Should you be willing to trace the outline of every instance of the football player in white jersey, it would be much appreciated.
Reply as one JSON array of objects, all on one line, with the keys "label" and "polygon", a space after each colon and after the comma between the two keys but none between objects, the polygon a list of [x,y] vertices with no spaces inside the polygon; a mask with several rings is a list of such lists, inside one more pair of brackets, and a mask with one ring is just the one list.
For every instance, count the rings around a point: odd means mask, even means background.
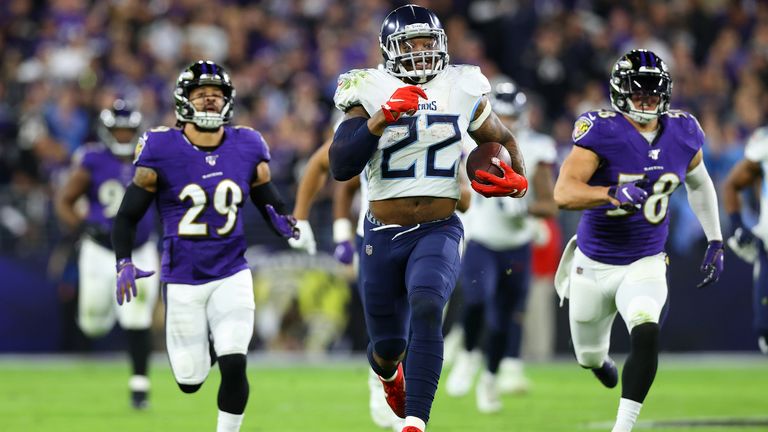
[{"label": "football player in white jersey", "polygon": [[[754,293],[753,300],[754,327],[758,338],[758,346],[763,353],[768,354],[768,256],[765,248],[768,238],[768,181],[766,177],[768,170],[768,127],[763,127],[756,130],[747,142],[744,159],[733,167],[723,187],[724,207],[730,218],[733,235],[727,243],[737,255],[744,260],[755,265]],[[741,214],[741,202],[740,191],[751,188],[761,178],[760,197],[760,211],[758,224],[751,229],[745,226]]]},{"label": "football player in white jersey", "polygon": [[[55,210],[60,220],[72,230],[82,229],[85,234],[81,237],[78,264],[79,274],[78,325],[85,335],[92,338],[104,336],[111,330],[117,320],[125,332],[132,371],[129,385],[132,406],[137,409],[146,408],[149,388],[148,369],[151,350],[151,333],[152,314],[159,295],[159,278],[155,276],[141,280],[141,295],[129,305],[120,309],[114,302],[113,288],[117,279],[112,269],[114,254],[109,236],[119,205],[135,171],[131,162],[142,124],[142,114],[125,100],[117,98],[109,109],[101,110],[97,132],[101,142],[89,144],[78,149],[73,158],[73,168],[70,176],[55,198]],[[148,212],[139,224],[134,244],[135,259],[144,268],[156,269],[160,262],[156,245],[151,234],[154,230],[154,213]],[[82,216],[76,205],[82,196],[88,200],[87,212]]]},{"label": "football player in white jersey", "polygon": [[[511,154],[511,167],[497,160],[504,177],[480,172],[471,187],[487,196],[523,196],[527,189],[522,158],[512,134],[493,113],[487,97],[491,86],[477,67],[449,65],[445,32],[436,15],[423,7],[408,5],[393,10],[384,20],[379,37],[385,65],[382,69],[354,70],[340,76],[334,102],[346,116],[335,133],[329,154],[334,179],[345,181],[365,171],[368,181],[369,210],[366,216],[360,266],[362,287],[361,292],[370,344],[368,350],[369,364],[382,380],[389,405],[398,416],[405,419],[404,432],[421,432],[425,430],[441,371],[443,350],[442,311],[457,281],[463,229],[454,211],[460,194],[458,174],[462,137],[468,134],[477,142],[500,142]],[[401,362],[404,357],[407,363],[404,374]]]},{"label": "football player in white jersey", "polygon": [[446,391],[453,396],[463,396],[470,390],[482,359],[482,353],[478,350],[483,330],[486,334],[484,351],[486,366],[476,387],[477,409],[485,414],[501,410],[501,377],[508,392],[525,392],[528,387],[519,356],[521,343],[522,323],[530,282],[530,270],[531,244],[537,229],[536,217],[551,217],[557,213],[557,206],[552,196],[553,184],[552,167],[556,159],[555,143],[552,138],[535,132],[526,127],[527,96],[511,82],[501,82],[494,87],[491,102],[493,109],[515,134],[532,180],[531,191],[521,200],[512,200],[501,198],[486,199],[475,193],[466,223],[468,242],[462,261],[461,283],[464,300],[463,308],[464,348],[458,354],[446,383]]}]

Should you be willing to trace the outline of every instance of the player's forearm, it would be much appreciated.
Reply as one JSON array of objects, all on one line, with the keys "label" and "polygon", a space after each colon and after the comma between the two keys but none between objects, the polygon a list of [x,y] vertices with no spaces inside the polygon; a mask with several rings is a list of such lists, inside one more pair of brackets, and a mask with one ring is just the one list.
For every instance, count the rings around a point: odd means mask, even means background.
[{"label": "player's forearm", "polygon": [[117,261],[124,258],[130,258],[133,247],[137,225],[146,212],[154,199],[155,194],[147,191],[132,183],[127,189],[120,206],[117,215],[115,216],[111,238]]},{"label": "player's forearm", "polygon": [[553,195],[553,190],[552,169],[550,164],[538,163],[531,176],[531,180],[535,194],[534,201],[528,207],[528,212],[533,216],[543,218],[554,217],[558,211],[558,205],[555,201]]},{"label": "player's forearm", "polygon": [[82,219],[75,210],[74,206],[74,202],[70,202],[67,200],[60,198],[55,201],[55,212],[60,221],[70,230],[75,230],[82,224]]},{"label": "player's forearm", "polygon": [[554,189],[554,199],[559,208],[569,210],[583,210],[611,203],[618,205],[609,195],[609,187],[605,186],[591,186],[586,183],[575,181],[570,181],[559,178]]},{"label": "player's forearm", "polygon": [[725,211],[729,214],[740,213],[741,209],[741,198],[740,193],[741,189],[735,184],[726,180],[722,188],[723,194],[723,203]]},{"label": "player's forearm", "polygon": [[307,168],[298,187],[296,199],[296,203],[294,208],[293,215],[300,220],[307,220],[309,217],[310,210],[317,194],[321,190],[327,179],[327,170],[323,169],[311,159],[307,166]]},{"label": "player's forearm", "polygon": [[359,186],[359,178],[356,177],[348,181],[340,183],[336,183],[333,194],[333,214],[334,220],[341,219],[350,219],[350,211],[355,194]]},{"label": "player's forearm", "polygon": [[511,158],[511,162],[510,167],[512,167],[515,172],[523,176],[526,176],[523,156],[518,147],[516,141],[510,133],[510,137],[506,141],[502,141],[501,144],[506,148],[509,153]]},{"label": "player's forearm", "polygon": [[330,167],[334,178],[339,181],[349,180],[361,172],[376,150],[380,136],[373,133],[369,128],[368,121],[374,118],[368,119],[361,117],[353,117],[341,123],[337,129],[331,146],[329,150]]},{"label": "player's forearm", "polygon": [[685,182],[690,206],[700,223],[708,240],[711,241],[715,240],[722,241],[722,236],[719,219],[718,205],[715,187],[706,169],[705,165],[701,163],[687,174]]}]

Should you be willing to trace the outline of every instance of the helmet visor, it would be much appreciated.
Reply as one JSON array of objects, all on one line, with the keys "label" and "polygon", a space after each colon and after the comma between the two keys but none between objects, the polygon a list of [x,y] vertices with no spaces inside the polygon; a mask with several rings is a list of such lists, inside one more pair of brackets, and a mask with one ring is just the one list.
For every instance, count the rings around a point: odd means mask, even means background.
[{"label": "helmet visor", "polygon": [[620,88],[623,93],[632,95],[637,94],[645,96],[651,96],[667,94],[669,91],[670,82],[669,78],[661,74],[649,73],[629,74],[622,82]]}]

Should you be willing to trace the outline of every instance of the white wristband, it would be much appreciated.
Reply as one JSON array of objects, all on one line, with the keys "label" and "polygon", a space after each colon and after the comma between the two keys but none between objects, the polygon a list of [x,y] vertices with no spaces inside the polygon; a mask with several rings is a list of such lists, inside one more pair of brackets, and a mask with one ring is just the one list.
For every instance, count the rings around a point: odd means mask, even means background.
[{"label": "white wristband", "polygon": [[333,235],[334,243],[339,243],[351,240],[352,236],[352,226],[350,220],[345,218],[339,218],[334,221],[333,226]]}]

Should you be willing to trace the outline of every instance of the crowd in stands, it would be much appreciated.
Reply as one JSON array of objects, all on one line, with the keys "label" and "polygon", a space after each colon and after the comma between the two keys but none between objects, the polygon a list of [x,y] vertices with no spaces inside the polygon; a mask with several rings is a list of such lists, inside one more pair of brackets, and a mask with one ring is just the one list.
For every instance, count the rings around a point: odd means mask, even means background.
[{"label": "crowd in stands", "polygon": [[[328,134],[334,111],[332,100],[338,74],[352,68],[375,67],[380,61],[378,30],[385,13],[404,2],[377,0],[342,1],[338,0],[112,0],[9,0],[0,2],[0,253],[20,258],[48,258],[55,245],[72,236],[60,228],[52,213],[51,197],[62,182],[74,151],[93,138],[97,113],[117,95],[138,102],[149,126],[174,126],[172,88],[181,68],[198,59],[211,59],[229,68],[237,91],[235,123],[252,126],[263,133],[272,149],[272,174],[287,196],[292,196],[305,160]],[[651,49],[670,64],[674,85],[671,106],[695,113],[707,135],[706,158],[710,173],[718,184],[742,153],[747,136],[764,122],[768,81],[768,4],[759,1],[693,0],[656,1],[562,0],[434,0],[417,2],[437,12],[447,31],[451,63],[479,64],[490,79],[512,78],[526,90],[536,105],[531,117],[532,126],[555,137],[563,155],[569,150],[573,121],[582,111],[610,107],[607,97],[607,78],[613,62],[630,47]],[[673,247],[685,252],[692,236],[702,236],[681,205],[672,220],[679,228],[672,237]],[[274,247],[286,247],[256,222],[248,227],[255,239],[269,240]],[[325,222],[315,228],[322,249],[332,246]],[[312,218],[328,220],[327,193]],[[566,235],[572,230],[574,214],[563,215]],[[676,194],[676,201],[684,202],[684,194]]]}]

